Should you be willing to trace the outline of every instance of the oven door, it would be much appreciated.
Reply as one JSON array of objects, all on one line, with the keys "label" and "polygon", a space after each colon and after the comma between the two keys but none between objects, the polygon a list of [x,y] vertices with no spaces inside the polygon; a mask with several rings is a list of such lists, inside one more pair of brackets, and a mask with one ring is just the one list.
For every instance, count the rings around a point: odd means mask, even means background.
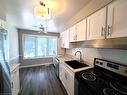
[{"label": "oven door", "polygon": [[86,84],[84,83],[80,80],[75,79],[75,95],[96,95],[92,89]]}]

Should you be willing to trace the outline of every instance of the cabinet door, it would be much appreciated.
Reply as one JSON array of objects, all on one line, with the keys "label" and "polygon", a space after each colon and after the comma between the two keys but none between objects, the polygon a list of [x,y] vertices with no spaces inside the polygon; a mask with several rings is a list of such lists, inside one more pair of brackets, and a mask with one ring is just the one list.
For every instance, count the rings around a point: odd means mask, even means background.
[{"label": "cabinet door", "polygon": [[65,66],[61,67],[63,68],[63,83],[64,87],[66,90],[67,92],[67,76],[68,76],[66,71]]},{"label": "cabinet door", "polygon": [[74,95],[74,73],[67,68],[66,67],[65,71],[67,75],[66,78],[66,86],[68,94],[69,95]]},{"label": "cabinet door", "polygon": [[19,79],[19,67],[17,67],[16,76],[15,74],[16,80],[16,84],[15,84],[17,91],[17,95],[18,93],[20,88]]},{"label": "cabinet door", "polygon": [[5,22],[1,19],[0,20],[0,27],[4,28],[5,23],[4,25]]},{"label": "cabinet door", "polygon": [[86,19],[82,20],[84,21],[79,22],[76,26],[76,31],[77,37],[76,41],[82,41],[86,40]]},{"label": "cabinet door", "polygon": [[59,77],[62,82],[62,63],[60,61],[59,68]]},{"label": "cabinet door", "polygon": [[63,63],[59,63],[61,64],[58,66],[60,66],[59,71],[59,77],[61,81],[65,88],[66,90],[66,85],[65,72]]},{"label": "cabinet door", "polygon": [[87,40],[103,39],[105,38],[106,23],[106,8],[104,8],[102,9],[88,17],[87,20]]},{"label": "cabinet door", "polygon": [[70,37],[70,42],[75,42],[76,40],[76,25],[75,25],[71,27],[70,30],[69,37],[70,35],[69,39]]},{"label": "cabinet door", "polygon": [[11,73],[11,77],[12,85],[11,83],[12,91],[12,95],[17,95],[19,91],[19,67],[18,67]]},{"label": "cabinet door", "polygon": [[61,47],[64,48],[69,48],[69,30],[67,30],[61,33]]},{"label": "cabinet door", "polygon": [[64,32],[64,40],[65,48],[69,48],[69,29],[65,31]]},{"label": "cabinet door", "polygon": [[7,29],[7,24],[3,19],[2,25],[4,29]]},{"label": "cabinet door", "polygon": [[64,46],[64,32],[62,32],[61,34],[60,32],[61,44],[61,48],[64,48],[65,44]]},{"label": "cabinet door", "polygon": [[60,65],[60,70],[59,68],[60,72],[59,75],[60,73],[60,79],[65,89],[67,90],[66,82],[66,78],[67,74],[66,75],[65,69],[63,63],[60,63],[59,67]]},{"label": "cabinet door", "polygon": [[127,15],[126,10],[127,12],[127,0],[117,0],[113,2],[108,6],[108,12],[107,27],[107,37],[110,38],[123,37],[127,37],[127,18],[126,20]]},{"label": "cabinet door", "polygon": [[0,27],[5,28],[3,29],[7,29],[7,26],[5,21],[1,19],[0,20]]}]

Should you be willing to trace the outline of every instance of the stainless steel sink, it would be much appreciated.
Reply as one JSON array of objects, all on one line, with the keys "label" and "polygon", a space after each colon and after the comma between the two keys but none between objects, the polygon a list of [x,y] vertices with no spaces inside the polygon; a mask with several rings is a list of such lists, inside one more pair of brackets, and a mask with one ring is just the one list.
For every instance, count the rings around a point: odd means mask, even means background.
[{"label": "stainless steel sink", "polygon": [[65,63],[74,69],[78,69],[81,68],[89,66],[76,60],[72,60],[70,61],[65,61]]}]

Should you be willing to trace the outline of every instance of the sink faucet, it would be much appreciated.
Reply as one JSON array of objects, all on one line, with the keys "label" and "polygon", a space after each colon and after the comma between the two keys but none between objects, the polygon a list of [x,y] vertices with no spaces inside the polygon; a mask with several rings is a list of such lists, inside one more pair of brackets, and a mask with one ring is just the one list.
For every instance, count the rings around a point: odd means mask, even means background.
[{"label": "sink faucet", "polygon": [[75,57],[78,52],[80,55],[80,60],[79,60],[81,63],[81,59],[82,55],[81,51],[76,51],[75,53]]}]

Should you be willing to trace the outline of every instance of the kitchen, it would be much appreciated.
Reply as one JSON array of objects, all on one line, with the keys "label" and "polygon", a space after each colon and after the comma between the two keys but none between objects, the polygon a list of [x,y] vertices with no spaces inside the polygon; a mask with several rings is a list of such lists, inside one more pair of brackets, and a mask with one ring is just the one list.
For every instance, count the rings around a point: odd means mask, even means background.
[{"label": "kitchen", "polygon": [[[30,0],[11,0],[13,1],[5,0],[0,0],[0,26],[1,24],[0,33],[0,47],[0,57],[1,68],[0,75],[0,94],[3,95],[7,94],[18,95],[127,95],[127,85],[126,81],[127,77],[127,32],[127,20],[125,19],[127,16],[126,12],[127,0],[61,0],[54,0],[50,4],[51,0],[36,0],[28,1]],[[36,8],[44,7],[48,7],[48,16],[44,15],[49,18],[36,18],[39,14],[36,13]],[[8,69],[7,73],[4,72],[4,69]]]}]

